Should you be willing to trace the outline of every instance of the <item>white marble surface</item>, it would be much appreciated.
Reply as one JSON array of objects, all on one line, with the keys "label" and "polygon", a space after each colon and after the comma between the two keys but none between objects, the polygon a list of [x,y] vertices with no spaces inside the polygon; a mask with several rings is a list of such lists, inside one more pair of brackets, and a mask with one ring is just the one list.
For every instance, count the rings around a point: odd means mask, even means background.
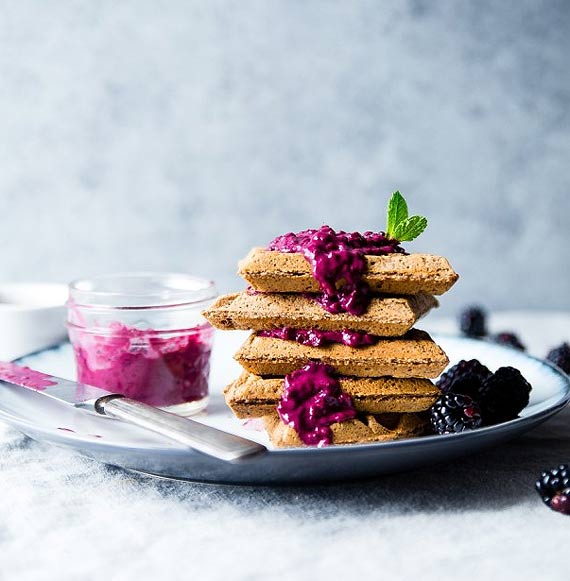
[{"label": "white marble surface", "polygon": [[[277,488],[216,486],[171,482],[132,475],[25,438],[13,430],[0,424],[0,580],[79,580],[215,579],[226,580],[365,578],[442,580],[446,578],[529,579],[567,580],[568,518],[546,510],[533,489],[534,480],[541,469],[570,461],[570,413],[568,409],[543,426],[513,443],[450,464],[364,482],[323,486]],[[509,328],[519,332],[535,354],[541,355],[553,345],[570,338],[570,313],[534,313],[499,313],[490,320],[493,331]],[[430,329],[453,330],[453,321],[432,320]]]},{"label": "white marble surface", "polygon": [[483,300],[494,308],[570,308],[570,278],[564,271],[569,246],[570,102],[568,68],[570,4],[563,0],[385,0],[381,1],[197,0],[100,0],[93,2],[2,0],[0,10],[0,278],[67,280],[78,276],[128,269],[174,269],[212,276],[224,290],[236,289],[235,264],[253,244],[264,244],[280,232],[328,223],[343,229],[383,228],[386,196],[397,187],[408,197],[413,211],[428,214],[431,226],[413,248],[448,255],[462,278],[442,307],[452,309],[465,302]]}]

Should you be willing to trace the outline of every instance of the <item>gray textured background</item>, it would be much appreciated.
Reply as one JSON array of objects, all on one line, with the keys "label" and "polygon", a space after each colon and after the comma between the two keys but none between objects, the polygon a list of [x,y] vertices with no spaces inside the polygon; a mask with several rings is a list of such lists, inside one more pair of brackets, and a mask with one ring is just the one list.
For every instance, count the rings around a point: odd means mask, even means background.
[{"label": "gray textured background", "polygon": [[444,302],[449,310],[466,301],[481,301],[493,307],[570,308],[570,277],[568,273],[570,194],[570,1],[392,1],[376,2],[287,1],[201,2],[0,0],[0,279],[65,279],[105,271],[148,268],[183,270],[214,277],[224,291],[238,286],[234,265],[252,244],[263,244],[280,232],[328,223],[343,229],[382,229],[386,197],[397,187],[406,195],[413,211],[430,217],[430,230],[409,248],[448,255],[463,279]]}]

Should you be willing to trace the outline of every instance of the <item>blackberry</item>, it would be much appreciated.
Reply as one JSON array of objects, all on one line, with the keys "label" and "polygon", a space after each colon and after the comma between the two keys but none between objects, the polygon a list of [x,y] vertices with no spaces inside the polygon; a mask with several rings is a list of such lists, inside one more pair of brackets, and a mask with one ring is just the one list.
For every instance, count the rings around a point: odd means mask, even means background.
[{"label": "blackberry", "polygon": [[570,514],[570,469],[569,465],[561,465],[551,470],[546,470],[541,473],[540,477],[536,482],[535,487],[538,493],[545,504],[553,510],[566,514]]},{"label": "blackberry", "polygon": [[570,515],[570,488],[565,488],[562,492],[555,495],[552,499],[550,504],[550,508],[555,511],[563,514]]},{"label": "blackberry", "polygon": [[526,351],[526,347],[520,340],[517,335],[511,332],[502,332],[493,336],[492,339],[496,343],[514,348],[521,351]]},{"label": "blackberry", "polygon": [[478,402],[480,389],[484,380],[488,378],[491,374],[490,370],[476,359],[470,360],[462,360],[451,368],[440,377],[436,383],[442,392],[446,393],[451,392],[466,395]]},{"label": "blackberry", "polygon": [[463,334],[469,337],[479,338],[487,335],[486,324],[486,313],[480,306],[473,306],[465,309],[460,316],[460,329]]},{"label": "blackberry", "polygon": [[547,355],[547,359],[556,365],[566,373],[570,375],[570,345],[566,342],[556,348],[552,349]]},{"label": "blackberry", "polygon": [[438,434],[447,434],[456,433],[476,428],[480,426],[482,422],[479,406],[470,397],[459,394],[451,393],[441,395],[430,410],[430,421],[434,432]]},{"label": "blackberry", "polygon": [[514,419],[529,404],[529,395],[532,388],[529,383],[518,370],[512,367],[501,367],[483,382],[480,392],[480,403],[483,420],[486,425],[500,423]]}]

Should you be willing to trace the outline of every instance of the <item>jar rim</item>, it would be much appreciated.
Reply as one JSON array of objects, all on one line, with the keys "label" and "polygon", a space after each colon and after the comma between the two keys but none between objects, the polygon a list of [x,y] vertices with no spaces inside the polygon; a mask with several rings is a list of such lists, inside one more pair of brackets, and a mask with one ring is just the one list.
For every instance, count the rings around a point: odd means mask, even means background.
[{"label": "jar rim", "polygon": [[118,310],[125,310],[193,306],[213,300],[217,295],[217,291],[214,281],[204,278],[182,273],[141,271],[113,274],[106,274],[85,278],[76,279],[69,283],[69,303],[76,306]]}]

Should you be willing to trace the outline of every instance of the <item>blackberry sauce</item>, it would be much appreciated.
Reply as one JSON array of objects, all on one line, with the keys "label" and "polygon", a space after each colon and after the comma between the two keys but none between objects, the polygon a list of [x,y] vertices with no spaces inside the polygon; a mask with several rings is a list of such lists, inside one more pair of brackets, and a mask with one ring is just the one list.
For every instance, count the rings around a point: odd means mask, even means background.
[{"label": "blackberry sauce", "polygon": [[321,292],[314,297],[324,309],[332,313],[348,312],[353,315],[362,315],[368,307],[371,296],[370,288],[362,279],[366,266],[365,255],[385,255],[395,253],[406,253],[397,240],[390,239],[382,232],[375,233],[370,231],[364,233],[337,231],[324,224],[318,229],[310,229],[295,233],[288,233],[274,239],[268,246],[268,250],[290,253],[301,253],[310,262],[313,277],[318,281]]},{"label": "blackberry sauce", "polygon": [[207,396],[212,332],[210,325],[198,326],[183,333],[160,332],[151,329],[143,330],[128,327],[118,322],[111,324],[106,334],[91,333],[70,325],[69,329],[77,363],[78,381],[84,384],[99,387],[156,406],[167,406],[200,400]]},{"label": "blackberry sauce", "polygon": [[285,377],[282,395],[277,410],[280,417],[284,423],[295,429],[304,444],[322,447],[332,443],[331,424],[352,419],[356,416],[356,411],[349,395],[342,391],[338,380],[332,367],[321,363],[311,362],[302,368],[289,374]]},{"label": "blackberry sauce", "polygon": [[20,366],[14,363],[6,362],[0,362],[0,380],[4,380],[20,386],[27,387],[37,391],[41,391],[49,387],[57,385],[57,382],[50,376],[26,367]]},{"label": "blackberry sauce", "polygon": [[297,329],[289,327],[282,327],[275,329],[258,331],[257,335],[263,337],[268,337],[294,341],[301,344],[309,346],[318,347],[332,343],[337,343],[346,345],[355,348],[376,344],[380,337],[364,332],[346,330],[340,331],[326,331],[315,329]]}]

